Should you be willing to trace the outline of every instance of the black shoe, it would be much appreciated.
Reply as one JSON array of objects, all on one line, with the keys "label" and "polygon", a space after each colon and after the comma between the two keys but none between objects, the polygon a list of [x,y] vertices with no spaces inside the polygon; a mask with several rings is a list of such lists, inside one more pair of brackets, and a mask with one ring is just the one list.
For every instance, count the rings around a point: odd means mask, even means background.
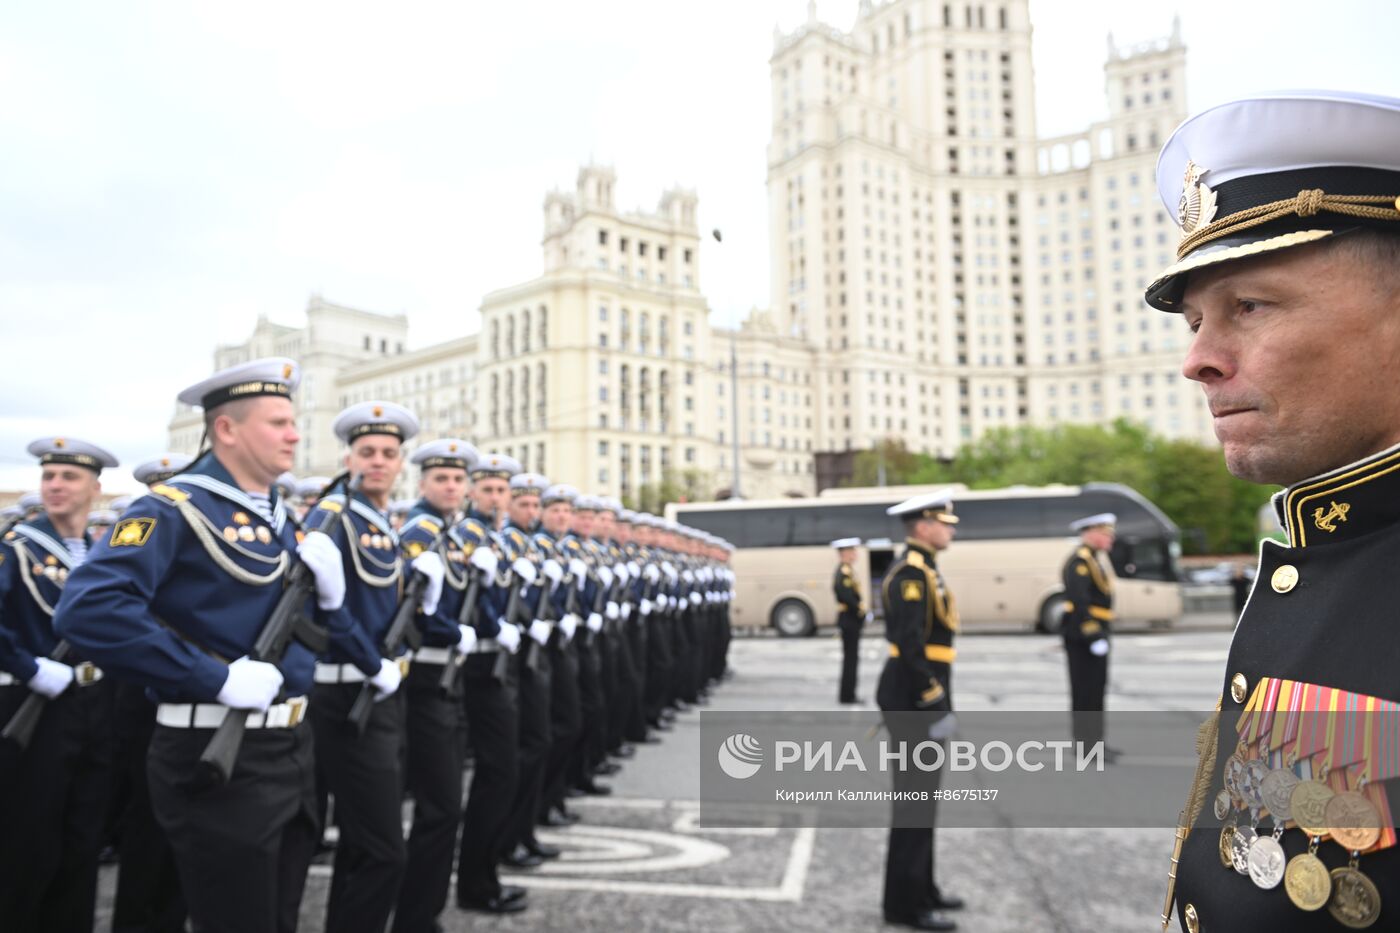
[{"label": "black shoe", "polygon": [[634,757],[636,751],[634,746],[630,744],[623,744],[609,754],[615,758],[629,759]]},{"label": "black shoe", "polygon": [[511,901],[520,900],[526,897],[527,891],[525,887],[517,885],[502,885],[500,896],[503,900]]},{"label": "black shoe", "polygon": [[843,699],[839,700],[840,703],[850,705],[854,704],[857,705],[866,703],[865,698],[856,696],[856,697]]},{"label": "black shoe", "polygon": [[955,895],[945,895],[941,894],[932,902],[931,909],[948,911],[964,909],[965,905],[964,899]]},{"label": "black shoe", "polygon": [[622,766],[618,763],[605,761],[596,766],[593,771],[594,776],[610,776],[616,774],[622,770]]},{"label": "black shoe", "polygon": [[527,909],[528,903],[524,896],[512,899],[507,898],[503,894],[484,899],[475,899],[459,898],[457,904],[460,909],[475,911],[492,914],[506,914],[520,912]]},{"label": "black shoe", "polygon": [[565,792],[565,797],[571,799],[575,799],[588,795],[581,787],[570,787]]},{"label": "black shoe", "polygon": [[633,741],[637,744],[657,745],[662,743],[662,739],[658,735],[649,734]]},{"label": "black shoe", "polygon": [[556,846],[545,844],[535,839],[525,841],[524,846],[530,853],[543,859],[553,859],[558,857],[562,854],[562,850]]},{"label": "black shoe", "polygon": [[950,931],[956,929],[956,923],[933,910],[923,910],[908,918],[897,918],[886,916],[887,923],[905,926],[920,930],[939,931]]},{"label": "black shoe", "polygon": [[576,789],[589,796],[606,796],[612,794],[611,786],[599,784],[594,781],[590,780],[579,785]]},{"label": "black shoe", "polygon": [[517,845],[511,852],[500,859],[501,864],[517,869],[533,868],[543,864],[544,858],[533,854],[523,845]]},{"label": "black shoe", "polygon": [[579,821],[578,815],[558,808],[551,808],[539,823],[547,827],[558,828],[571,826]]}]

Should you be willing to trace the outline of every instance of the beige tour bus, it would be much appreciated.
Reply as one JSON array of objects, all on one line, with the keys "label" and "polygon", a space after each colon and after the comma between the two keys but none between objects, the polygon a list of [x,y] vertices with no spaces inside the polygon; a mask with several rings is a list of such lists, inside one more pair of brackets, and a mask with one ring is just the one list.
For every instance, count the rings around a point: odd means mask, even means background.
[{"label": "beige tour bus", "polygon": [[809,635],[835,620],[832,540],[855,535],[862,539],[856,571],[870,610],[881,616],[879,584],[903,543],[902,523],[884,514],[888,507],[914,494],[952,488],[960,521],[953,546],[938,561],[956,597],[964,629],[1033,627],[1046,632],[1058,629],[1062,601],[1061,570],[1077,538],[1067,528],[1074,519],[1106,511],[1118,515],[1118,538],[1110,557],[1115,577],[1115,611],[1119,625],[1171,626],[1182,614],[1179,531],[1153,503],[1125,485],[1095,482],[1083,486],[1016,487],[971,491],[962,486],[920,486],[828,489],[816,498],[726,501],[667,505],[666,517],[726,538],[737,547],[732,560],[737,580],[731,619],[736,626],[771,627],[784,636]]}]

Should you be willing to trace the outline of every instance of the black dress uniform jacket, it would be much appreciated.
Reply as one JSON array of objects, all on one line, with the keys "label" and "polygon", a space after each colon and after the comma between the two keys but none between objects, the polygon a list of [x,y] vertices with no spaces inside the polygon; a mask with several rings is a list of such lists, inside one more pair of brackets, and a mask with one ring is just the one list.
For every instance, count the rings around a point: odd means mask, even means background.
[{"label": "black dress uniform jacket", "polygon": [[[1174,910],[1182,928],[1197,933],[1231,933],[1345,930],[1325,908],[1306,913],[1292,904],[1282,885],[1266,891],[1222,863],[1217,853],[1220,825],[1211,812],[1210,800],[1223,786],[1222,768],[1239,739],[1234,726],[1256,683],[1263,677],[1285,678],[1400,702],[1400,638],[1396,610],[1400,600],[1400,447],[1296,485],[1275,497],[1275,505],[1288,532],[1288,544],[1263,541],[1256,583],[1232,639],[1222,688],[1217,755],[1205,805],[1183,847],[1178,867]],[[1371,930],[1400,930],[1400,847],[1362,855],[1358,867],[1379,890],[1382,911]],[[1316,853],[1330,870],[1347,865],[1349,855],[1336,843],[1325,839]],[[1302,830],[1290,827],[1279,839],[1289,860],[1308,847]],[[1393,813],[1397,795],[1390,790]]]}]

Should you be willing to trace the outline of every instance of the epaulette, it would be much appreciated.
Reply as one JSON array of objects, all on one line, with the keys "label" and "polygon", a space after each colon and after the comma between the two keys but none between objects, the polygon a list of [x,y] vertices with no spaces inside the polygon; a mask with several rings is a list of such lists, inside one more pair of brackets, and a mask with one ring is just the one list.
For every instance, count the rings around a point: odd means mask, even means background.
[{"label": "epaulette", "polygon": [[159,496],[174,504],[179,504],[188,501],[190,497],[188,493],[171,486],[163,484],[160,484],[150,487],[150,492],[155,495]]},{"label": "epaulette", "polygon": [[925,562],[922,553],[911,548],[907,553],[905,557],[906,562],[911,566],[921,569],[925,567]]},{"label": "epaulette", "polygon": [[441,533],[442,527],[440,522],[427,515],[419,515],[408,528],[403,529],[406,531],[410,528],[416,528],[421,527],[430,534],[435,536]]},{"label": "epaulette", "polygon": [[1086,546],[1079,546],[1076,551],[1077,556],[1083,559],[1088,560],[1092,559],[1092,551]]}]

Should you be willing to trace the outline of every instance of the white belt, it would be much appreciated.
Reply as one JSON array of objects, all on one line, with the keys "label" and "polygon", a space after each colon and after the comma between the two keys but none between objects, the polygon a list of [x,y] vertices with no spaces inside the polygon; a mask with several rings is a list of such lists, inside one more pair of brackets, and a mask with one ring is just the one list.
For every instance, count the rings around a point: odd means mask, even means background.
[{"label": "white belt", "polygon": [[[229,708],[219,704],[162,703],[157,706],[156,722],[160,725],[172,728],[217,728],[229,714]],[[294,728],[304,719],[309,703],[305,696],[292,698],[270,707],[266,713],[252,712],[247,714],[246,727],[250,729],[271,728]]]},{"label": "white belt", "polygon": [[446,665],[449,661],[452,648],[442,647],[422,647],[412,653],[412,663],[419,663],[439,665]]},{"label": "white belt", "polygon": [[342,664],[322,663],[318,662],[315,666],[314,682],[318,684],[363,683],[367,678],[354,664]]},{"label": "white belt", "polygon": [[0,686],[9,686],[18,684],[19,682],[14,676],[0,671]]},{"label": "white belt", "polygon": [[494,639],[480,639],[472,650],[471,654],[488,653],[497,653],[503,650],[499,642]]},{"label": "white belt", "polygon": [[[102,670],[90,662],[82,662],[73,666],[73,683],[79,687],[86,687],[101,681],[105,676]],[[9,673],[0,672],[0,686],[10,686],[25,683]]]}]

